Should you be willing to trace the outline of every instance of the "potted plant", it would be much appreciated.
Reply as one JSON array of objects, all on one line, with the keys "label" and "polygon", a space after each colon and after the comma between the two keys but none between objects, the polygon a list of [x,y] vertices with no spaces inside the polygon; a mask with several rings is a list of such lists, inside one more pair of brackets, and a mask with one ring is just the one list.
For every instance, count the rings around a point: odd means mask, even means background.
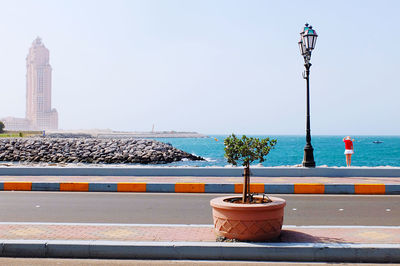
[{"label": "potted plant", "polygon": [[276,145],[277,140],[268,138],[262,139],[247,137],[244,134],[241,139],[232,134],[224,140],[225,148],[225,156],[230,164],[235,165],[241,164],[244,168],[243,189],[242,197],[234,196],[228,196],[212,199],[210,203],[213,209],[213,216],[215,232],[220,237],[245,241],[264,241],[276,238],[280,235],[283,221],[284,208],[286,204],[285,200],[275,197],[270,197],[263,195],[255,195],[251,194],[250,185],[250,165],[254,162],[264,162],[271,149]]}]

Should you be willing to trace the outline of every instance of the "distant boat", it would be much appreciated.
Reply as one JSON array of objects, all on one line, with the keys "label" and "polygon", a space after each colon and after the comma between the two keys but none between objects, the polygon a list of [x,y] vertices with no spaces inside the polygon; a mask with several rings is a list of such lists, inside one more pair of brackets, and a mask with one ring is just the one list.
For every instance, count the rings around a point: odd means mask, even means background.
[{"label": "distant boat", "polygon": [[378,141],[373,141],[373,143],[378,144],[380,144],[384,142],[382,141],[376,140]]}]

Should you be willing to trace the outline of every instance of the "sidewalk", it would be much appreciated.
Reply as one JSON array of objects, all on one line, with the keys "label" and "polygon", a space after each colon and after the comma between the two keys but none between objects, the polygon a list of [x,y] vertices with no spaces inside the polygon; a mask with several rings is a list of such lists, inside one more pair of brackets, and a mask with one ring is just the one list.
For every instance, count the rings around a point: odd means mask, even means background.
[{"label": "sidewalk", "polygon": [[[63,223],[0,223],[0,239],[15,240],[91,240],[116,241],[153,242],[216,242],[216,238],[213,229],[213,225],[159,225],[155,224],[151,225],[145,224],[107,224]],[[400,226],[284,226],[279,240],[272,242],[287,243],[319,243],[364,244],[400,244]]]},{"label": "sidewalk", "polygon": [[226,242],[217,242],[214,234],[212,225],[156,225],[134,224],[99,224],[33,223],[0,223],[0,256],[15,257],[22,257],[26,256],[39,257],[99,258],[166,259],[264,260],[277,261],[315,261],[338,262],[400,262],[400,227],[360,226],[284,226],[280,238],[274,242],[264,243]]},{"label": "sidewalk", "polygon": [[[240,193],[242,190],[242,177],[219,177],[179,176],[152,176],[148,177],[138,176],[0,176],[0,190],[51,191],[76,191],[111,192],[165,192],[188,193]],[[395,194],[400,194],[400,177],[251,177],[251,191],[257,193],[282,194]]]}]

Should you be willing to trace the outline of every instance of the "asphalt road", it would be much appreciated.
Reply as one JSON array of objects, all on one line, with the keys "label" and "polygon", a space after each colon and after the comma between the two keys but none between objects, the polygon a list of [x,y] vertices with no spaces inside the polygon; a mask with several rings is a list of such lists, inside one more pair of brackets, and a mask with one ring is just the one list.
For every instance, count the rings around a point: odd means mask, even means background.
[{"label": "asphalt road", "polygon": [[[0,196],[0,222],[53,222],[86,223],[134,223],[157,224],[212,224],[211,209],[209,200],[222,194],[215,194],[129,193],[63,192],[17,192],[1,191]],[[400,195],[376,195],[276,195],[287,200],[284,225],[382,225],[400,226]]]}]

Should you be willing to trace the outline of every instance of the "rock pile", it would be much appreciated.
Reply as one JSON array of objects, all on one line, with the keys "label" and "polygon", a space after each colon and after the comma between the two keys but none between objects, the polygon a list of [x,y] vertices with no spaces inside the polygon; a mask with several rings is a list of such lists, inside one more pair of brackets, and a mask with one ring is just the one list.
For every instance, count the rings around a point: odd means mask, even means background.
[{"label": "rock pile", "polygon": [[154,164],[162,164],[179,161],[183,159],[194,160],[204,160],[203,158],[190,154],[175,148],[167,144],[153,140],[137,139],[107,139],[85,138],[0,138],[0,161],[46,162],[59,163],[125,163]]}]

